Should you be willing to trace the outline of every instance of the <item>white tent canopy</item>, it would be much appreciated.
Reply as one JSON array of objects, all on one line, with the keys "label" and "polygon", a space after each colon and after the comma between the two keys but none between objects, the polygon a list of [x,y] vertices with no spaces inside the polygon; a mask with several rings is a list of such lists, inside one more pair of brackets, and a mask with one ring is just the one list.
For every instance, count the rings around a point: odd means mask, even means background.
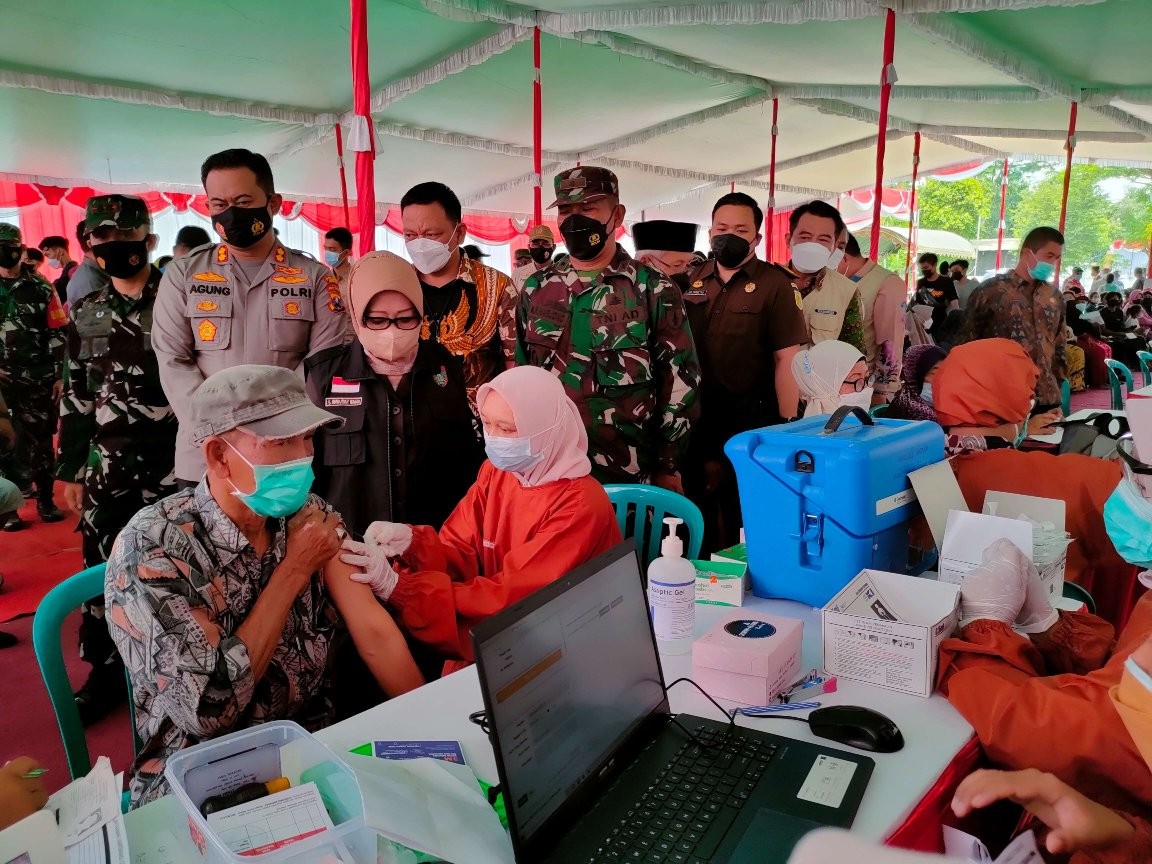
[{"label": "white tent canopy", "polygon": [[[873,180],[884,16],[889,7],[897,12],[894,85],[885,174],[905,178],[912,169],[912,132],[922,132],[921,175],[952,164],[1014,155],[1063,159],[1070,102],[1080,102],[1076,158],[1152,167],[1152,58],[1146,44],[1152,28],[1152,1],[1124,0],[768,0],[745,3],[539,0],[536,7],[493,0],[369,0],[369,33],[373,106],[380,148],[376,166],[376,200],[395,203],[412,183],[434,178],[452,185],[470,210],[528,215],[532,199],[532,25],[542,28],[544,185],[557,168],[580,161],[616,169],[630,215],[706,221],[711,203],[730,185],[767,200],[772,98],[779,98],[777,207],[870,185]],[[249,147],[271,157],[280,190],[298,200],[339,200],[333,123],[350,121],[348,9],[342,2],[196,0],[191,3],[144,0],[0,0],[5,22],[0,37],[0,171],[9,177],[67,185],[197,191],[202,158],[226,147]]]}]

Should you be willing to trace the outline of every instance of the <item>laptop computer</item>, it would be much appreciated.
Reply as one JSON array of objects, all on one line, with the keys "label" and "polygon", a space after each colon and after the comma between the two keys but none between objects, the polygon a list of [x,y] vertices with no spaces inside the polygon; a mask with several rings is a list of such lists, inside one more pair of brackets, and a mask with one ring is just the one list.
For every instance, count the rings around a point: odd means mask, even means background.
[{"label": "laptop computer", "polygon": [[869,757],[730,725],[723,721],[670,712],[634,543],[627,541],[475,627],[471,635],[517,862],[657,862],[661,864],[783,864],[802,835],[822,826],[850,827],[875,765]]}]

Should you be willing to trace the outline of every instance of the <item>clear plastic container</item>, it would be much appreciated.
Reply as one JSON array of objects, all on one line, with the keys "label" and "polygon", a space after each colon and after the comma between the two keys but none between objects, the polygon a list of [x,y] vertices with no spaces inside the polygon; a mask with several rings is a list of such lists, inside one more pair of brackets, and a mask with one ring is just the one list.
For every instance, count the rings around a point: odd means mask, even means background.
[{"label": "clear plastic container", "polygon": [[[289,721],[274,721],[195,745],[170,756],[164,771],[172,792],[187,812],[189,833],[205,864],[348,864],[373,864],[376,860],[376,833],[365,827],[362,796],[354,772],[333,752],[296,723]],[[267,782],[281,775],[287,778],[293,787],[316,779],[335,828],[264,854],[234,854],[216,835],[198,809],[207,795],[226,793],[248,782]]]}]

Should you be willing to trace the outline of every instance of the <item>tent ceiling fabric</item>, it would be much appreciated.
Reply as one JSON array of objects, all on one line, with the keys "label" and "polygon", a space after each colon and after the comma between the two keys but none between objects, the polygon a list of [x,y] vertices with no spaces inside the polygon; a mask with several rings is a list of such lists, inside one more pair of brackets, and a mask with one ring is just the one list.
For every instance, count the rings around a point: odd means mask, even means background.
[{"label": "tent ceiling fabric", "polygon": [[[773,95],[780,97],[777,207],[869,186],[873,181],[882,34],[886,8],[897,10],[896,68],[886,165],[889,180],[911,174],[912,131],[923,131],[921,174],[948,165],[1015,154],[1059,160],[1063,154],[1070,98],[1081,99],[1076,160],[1152,167],[1152,69],[1143,40],[1152,29],[1152,2],[1133,0],[767,0],[725,3],[689,0],[537,0],[533,6],[485,0],[369,0],[370,70],[378,128],[377,201],[394,202],[415,182],[433,178],[449,183],[472,209],[523,214],[531,211],[531,24],[542,28],[545,174],[578,160],[615,166],[630,214],[706,221],[712,203],[730,184],[766,200]],[[332,123],[349,112],[348,12],[343,3],[318,4],[304,0],[200,0],[192,4],[70,0],[0,0],[0,117],[0,173],[171,189],[198,187],[200,161],[214,150],[243,145],[271,156],[281,191],[290,196],[333,201],[339,194]]]}]

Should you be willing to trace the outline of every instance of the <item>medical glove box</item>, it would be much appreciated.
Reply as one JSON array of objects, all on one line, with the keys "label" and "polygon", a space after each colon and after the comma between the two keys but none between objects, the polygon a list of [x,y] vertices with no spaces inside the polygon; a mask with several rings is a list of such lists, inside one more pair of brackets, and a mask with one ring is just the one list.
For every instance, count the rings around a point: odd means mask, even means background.
[{"label": "medical glove box", "polygon": [[864,569],[821,611],[823,667],[829,675],[924,697],[933,693],[940,644],[957,630],[959,618],[959,587],[927,578]]},{"label": "medical glove box", "polygon": [[768,705],[800,677],[803,634],[803,621],[755,612],[733,611],[694,643],[692,657],[693,679],[712,696],[750,706]]},{"label": "medical glove box", "polygon": [[[273,721],[197,744],[173,754],[165,764],[165,776],[174,795],[186,811],[188,832],[204,864],[302,864],[333,860],[351,864],[376,862],[376,833],[365,827],[362,796],[355,773],[338,756],[299,725],[290,721]],[[285,845],[269,842],[250,851],[234,853],[209,825],[198,809],[206,797],[229,793],[250,782],[266,783],[280,776],[288,778],[292,788],[315,781],[333,827],[308,832],[307,826],[298,826],[307,837]],[[253,843],[274,837],[263,830],[278,826],[250,827]],[[308,815],[317,827],[323,821],[317,813]]]},{"label": "medical glove box", "polygon": [[933,423],[871,418],[859,409],[842,409],[831,417],[821,416],[738,434],[724,448],[737,473],[753,592],[756,596],[790,599],[821,608],[864,568],[903,573],[909,570],[908,521],[921,511],[907,476],[910,472],[943,459],[945,438],[941,428]]}]

